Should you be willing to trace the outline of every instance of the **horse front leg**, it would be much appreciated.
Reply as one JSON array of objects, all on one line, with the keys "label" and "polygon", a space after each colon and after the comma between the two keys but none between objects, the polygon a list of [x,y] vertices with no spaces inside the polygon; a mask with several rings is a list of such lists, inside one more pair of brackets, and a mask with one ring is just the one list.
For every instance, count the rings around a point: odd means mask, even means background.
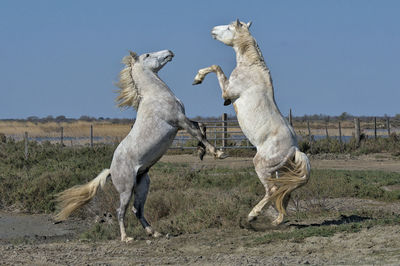
[{"label": "horse front leg", "polygon": [[223,150],[218,150],[211,144],[208,141],[200,129],[199,126],[194,123],[187,118],[186,117],[180,121],[179,122],[179,127],[185,130],[203,144],[210,153],[214,155],[214,157],[220,159],[224,159],[228,157],[229,156],[222,151]]},{"label": "horse front leg", "polygon": [[146,200],[149,188],[150,182],[150,178],[147,172],[137,176],[136,187],[135,185],[134,192],[134,203],[132,209],[133,212],[139,221],[142,225],[148,235],[156,238],[161,236],[161,234],[153,229],[144,216],[144,207]]},{"label": "horse front leg", "polygon": [[[200,141],[198,141],[197,148],[197,150],[200,160],[203,160],[203,158],[206,152],[206,146]],[[200,130],[202,135],[203,135],[205,139],[207,138],[206,133],[206,127],[204,124],[194,121],[190,120],[190,122],[194,124],[196,128]]]},{"label": "horse front leg", "polygon": [[196,85],[202,83],[206,75],[212,72],[216,73],[219,84],[222,92],[222,96],[225,101],[224,105],[226,105],[230,104],[230,100],[227,96],[227,89],[229,85],[229,81],[228,79],[222,70],[220,66],[216,65],[212,65],[212,66],[206,68],[200,69],[194,79],[193,85]]}]

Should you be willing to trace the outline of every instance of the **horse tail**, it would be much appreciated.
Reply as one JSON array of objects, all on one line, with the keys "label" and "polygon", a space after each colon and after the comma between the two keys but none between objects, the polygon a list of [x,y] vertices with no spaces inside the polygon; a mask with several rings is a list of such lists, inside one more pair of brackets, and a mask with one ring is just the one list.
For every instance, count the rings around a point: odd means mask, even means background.
[{"label": "horse tail", "polygon": [[276,178],[269,178],[268,181],[271,185],[277,186],[277,188],[270,197],[271,201],[275,200],[275,205],[279,213],[286,214],[285,208],[283,205],[283,201],[286,195],[290,195],[291,192],[297,188],[301,187],[307,183],[310,175],[310,162],[307,156],[296,147],[296,151],[293,157],[287,161],[285,165],[279,170]]},{"label": "horse tail", "polygon": [[57,197],[56,199],[57,205],[60,210],[55,216],[55,220],[60,221],[64,220],[75,210],[81,207],[90,201],[95,195],[99,186],[104,187],[106,181],[108,176],[110,176],[110,169],[104,169],[98,176],[91,181],[83,185],[78,185],[68,189],[56,195]]}]

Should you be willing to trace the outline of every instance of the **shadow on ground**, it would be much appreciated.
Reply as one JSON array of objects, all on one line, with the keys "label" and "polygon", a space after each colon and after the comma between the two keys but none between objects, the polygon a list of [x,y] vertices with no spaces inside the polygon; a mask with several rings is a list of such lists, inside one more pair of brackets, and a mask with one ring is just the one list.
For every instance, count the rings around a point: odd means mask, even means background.
[{"label": "shadow on ground", "polygon": [[266,217],[258,217],[255,221],[249,222],[244,218],[240,220],[239,224],[240,228],[246,229],[258,232],[268,231],[281,230],[287,228],[294,227],[297,229],[312,227],[317,227],[333,225],[340,225],[344,224],[357,223],[372,219],[374,218],[369,217],[365,217],[357,215],[341,215],[338,219],[328,220],[324,221],[320,223],[300,224],[291,223],[285,222],[280,225],[276,226],[271,225],[271,220]]},{"label": "shadow on ground", "polygon": [[339,225],[353,223],[357,223],[372,219],[371,217],[365,217],[357,215],[351,215],[349,216],[345,215],[341,215],[339,219],[330,220],[324,221],[322,223],[302,224],[288,224],[288,226],[297,227],[295,228],[301,229],[299,228],[316,227],[332,225]]}]

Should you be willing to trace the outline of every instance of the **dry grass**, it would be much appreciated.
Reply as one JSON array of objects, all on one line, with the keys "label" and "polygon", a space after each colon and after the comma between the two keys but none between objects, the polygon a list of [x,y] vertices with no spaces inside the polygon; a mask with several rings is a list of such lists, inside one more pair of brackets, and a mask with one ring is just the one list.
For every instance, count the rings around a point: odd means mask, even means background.
[{"label": "dry grass", "polygon": [[[125,137],[130,130],[132,125],[128,123],[113,123],[109,121],[93,121],[91,122],[79,120],[72,122],[41,122],[19,121],[12,121],[0,120],[0,132],[7,136],[11,136],[17,139],[22,139],[23,134],[27,131],[30,137],[38,138],[42,137],[53,138],[59,138],[61,134],[61,127],[63,127],[65,138],[72,137],[77,138],[90,136],[90,126],[93,125],[93,131],[94,137],[99,137],[110,138],[119,141]],[[325,129],[326,125],[323,121],[314,121],[310,123],[311,134],[315,135],[326,136],[326,131]],[[307,122],[294,121],[294,127],[297,134],[301,136],[308,135]],[[342,121],[342,136],[350,136],[354,135],[354,124],[350,121]],[[207,134],[209,138],[220,138],[222,129],[208,127]],[[329,136],[339,136],[338,124],[331,122],[328,125],[328,132]],[[361,122],[362,133],[366,135],[372,135],[373,124],[366,122]],[[240,133],[231,133],[241,131],[236,123],[228,123],[229,126],[227,131],[230,136],[237,135],[243,135]],[[386,136],[387,134],[381,124],[379,132],[377,132],[378,136]],[[180,131],[177,136],[190,136],[184,131]],[[399,133],[400,129],[392,127],[391,132],[395,133]],[[223,125],[218,122],[217,126]],[[365,129],[369,130],[368,134]]]},{"label": "dry grass", "polygon": [[128,123],[118,123],[94,121],[91,122],[78,120],[74,122],[47,122],[43,123],[41,122],[19,121],[0,121],[0,132],[18,141],[22,140],[25,133],[27,131],[30,138],[44,138],[54,144],[60,142],[61,136],[61,129],[63,127],[64,145],[71,146],[79,145],[77,146],[88,145],[90,142],[90,138],[91,126],[93,126],[93,131],[94,143],[119,143],[129,132],[132,125]]},{"label": "dry grass", "polygon": [[90,122],[83,121],[69,122],[61,122],[59,123],[55,122],[37,123],[26,121],[0,121],[0,132],[10,136],[21,136],[27,131],[31,137],[60,137],[61,127],[64,129],[64,137],[75,137],[90,136],[90,126],[93,125],[93,130],[94,136],[107,136],[121,138],[125,137],[131,129],[132,124],[119,124],[108,122],[100,122],[96,121]]}]

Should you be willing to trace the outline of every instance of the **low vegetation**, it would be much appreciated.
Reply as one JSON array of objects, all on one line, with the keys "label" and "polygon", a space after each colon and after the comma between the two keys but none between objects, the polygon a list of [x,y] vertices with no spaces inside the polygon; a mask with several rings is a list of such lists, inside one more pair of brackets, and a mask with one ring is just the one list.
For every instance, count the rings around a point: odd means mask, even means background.
[{"label": "low vegetation", "polygon": [[336,154],[343,153],[357,155],[363,154],[378,153],[385,152],[390,153],[395,156],[400,156],[400,137],[393,132],[390,137],[380,137],[376,139],[372,138],[367,138],[363,135],[359,144],[357,144],[355,138],[351,138],[349,142],[341,142],[336,138],[326,138],[314,141],[315,140],[310,140],[305,137],[299,142],[299,146],[302,151],[306,153],[313,154],[335,153]]},{"label": "low vegetation", "polygon": [[[257,178],[253,168],[232,169],[216,168],[194,169],[184,164],[159,163],[150,170],[151,186],[145,212],[152,224],[163,233],[176,235],[186,233],[195,233],[208,228],[238,228],[246,226],[244,220],[250,210],[264,196],[264,190]],[[104,168],[109,168],[115,146],[110,145],[73,148],[47,143],[39,144],[35,142],[29,142],[29,157],[25,159],[23,142],[8,140],[4,143],[0,143],[0,208],[17,210],[33,213],[53,213],[55,209],[54,198],[55,194],[74,185],[84,183],[92,179]],[[338,213],[328,208],[326,204],[327,199],[340,198],[359,198],[390,202],[400,200],[400,191],[385,191],[382,187],[400,184],[400,173],[391,173],[376,171],[313,170],[308,184],[292,194],[293,205],[296,210],[289,213],[289,220],[306,220],[314,216],[338,217],[349,214]],[[300,227],[296,230],[284,230],[280,232],[273,232],[255,241],[266,242],[276,239],[292,239],[299,240],[316,234],[321,236],[343,231],[351,232],[386,222],[392,224],[399,221],[399,217],[393,214],[383,215],[369,212],[365,219],[335,225],[322,223],[318,226]],[[105,190],[100,192],[86,209],[74,214],[83,217],[102,217],[106,213],[114,217],[115,209],[118,203],[118,195],[109,181]],[[119,234],[117,225],[105,219],[101,219],[108,222],[95,224],[82,238],[91,240],[102,239],[117,239]],[[130,211],[127,217],[128,233],[137,238],[145,238],[144,232]]]},{"label": "low vegetation", "polygon": [[35,142],[29,142],[29,155],[26,160],[24,153],[24,143],[9,140],[5,143],[0,143],[0,208],[11,208],[29,212],[42,212],[49,213],[53,211],[55,206],[53,200],[54,194],[74,185],[80,183],[89,181],[98,174],[101,169],[108,167],[112,157],[113,146],[97,146],[93,149],[88,147],[72,148],[64,148],[59,145],[54,145],[47,142],[42,144]]}]

